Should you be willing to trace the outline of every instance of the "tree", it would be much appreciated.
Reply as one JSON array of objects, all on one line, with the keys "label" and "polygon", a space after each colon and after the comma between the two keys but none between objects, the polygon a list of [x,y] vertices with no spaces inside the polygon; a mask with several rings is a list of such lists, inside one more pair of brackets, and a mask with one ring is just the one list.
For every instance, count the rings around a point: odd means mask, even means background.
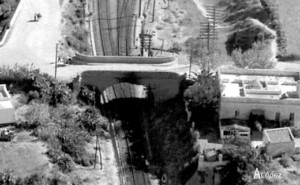
[{"label": "tree", "polygon": [[267,166],[265,161],[262,157],[257,155],[253,148],[251,147],[250,140],[233,139],[223,146],[222,152],[224,156],[229,162],[219,170],[221,177],[221,185],[229,185],[227,184],[241,185],[250,184],[248,183],[260,184],[260,183],[264,184],[264,182],[260,182],[260,180],[254,180],[253,178],[255,170],[257,169],[261,171],[266,171]]},{"label": "tree", "polygon": [[218,104],[219,104],[220,92],[219,83],[217,78],[213,74],[208,72],[204,70],[203,69],[201,73],[197,75],[198,76],[192,80],[194,80],[194,84],[188,87],[184,93],[184,97],[187,102],[188,100],[188,107],[189,109],[192,113],[192,119],[195,120],[202,120],[206,118],[210,119],[208,120],[213,120],[215,115],[217,114]]},{"label": "tree", "polygon": [[206,42],[204,42],[204,40],[197,38],[190,38],[186,43],[187,48],[187,52],[190,56],[190,63],[198,65],[201,70],[205,71],[210,72],[216,69],[220,65],[223,60],[224,56],[223,58],[221,52],[216,46],[213,42],[208,50]]},{"label": "tree", "polygon": [[253,68],[268,69],[273,68],[275,64],[272,60],[272,54],[267,45],[261,42],[257,42],[252,44],[252,49],[246,50],[248,51],[243,52],[240,48],[233,51],[232,56],[232,58],[236,66],[240,68]]}]

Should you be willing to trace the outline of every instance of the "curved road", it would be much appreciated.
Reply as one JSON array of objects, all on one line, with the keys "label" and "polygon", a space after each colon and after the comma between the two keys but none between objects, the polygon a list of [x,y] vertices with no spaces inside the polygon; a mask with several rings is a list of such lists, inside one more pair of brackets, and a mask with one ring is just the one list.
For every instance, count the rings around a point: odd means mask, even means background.
[{"label": "curved road", "polygon": [[[55,46],[60,37],[60,31],[61,9],[59,4],[59,0],[22,0],[24,1],[20,12],[12,29],[6,43],[0,48],[0,65],[6,65],[13,66],[16,64],[33,64],[42,71],[54,76]],[[57,74],[59,79],[63,79],[70,80],[78,74],[86,70],[102,70],[131,71],[172,71],[180,73],[188,72],[188,66],[183,66],[175,63],[172,65],[158,65],[126,64],[109,64],[87,65],[71,65],[64,67],[58,67]],[[37,22],[32,21],[34,13],[39,12],[42,14],[42,18]]]},{"label": "curved road", "polygon": [[[52,64],[55,60],[55,46],[59,38],[60,34],[60,17],[61,19],[59,0],[23,0],[22,8],[10,33],[9,37],[4,45],[0,49],[0,64],[3,65],[3,64],[12,66],[16,64],[31,64],[33,63],[35,67],[41,68],[41,71],[50,73],[55,70],[53,70],[53,64]],[[42,18],[37,22],[32,21],[35,12],[39,12],[42,14]]]}]

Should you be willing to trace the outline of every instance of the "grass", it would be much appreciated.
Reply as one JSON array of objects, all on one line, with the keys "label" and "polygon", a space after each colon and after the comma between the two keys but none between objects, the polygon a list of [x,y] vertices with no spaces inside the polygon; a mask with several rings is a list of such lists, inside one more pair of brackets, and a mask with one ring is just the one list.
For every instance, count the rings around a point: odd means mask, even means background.
[{"label": "grass", "polygon": [[30,136],[30,132],[23,131],[21,132],[17,132],[16,137],[17,137],[16,142],[0,142],[0,172],[6,169],[12,169],[17,176],[21,177],[25,177],[31,175],[35,173],[41,172],[49,170],[49,162],[48,158],[44,153],[48,150],[43,143],[39,141],[36,141],[36,137]]}]

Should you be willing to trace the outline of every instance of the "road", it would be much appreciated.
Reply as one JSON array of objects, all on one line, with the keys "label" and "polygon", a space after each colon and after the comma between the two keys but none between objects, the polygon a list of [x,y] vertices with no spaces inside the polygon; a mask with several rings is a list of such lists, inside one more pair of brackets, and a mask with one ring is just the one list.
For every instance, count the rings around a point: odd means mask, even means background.
[{"label": "road", "polygon": [[[61,17],[59,1],[51,0],[52,1],[46,0],[24,0],[21,10],[11,31],[7,42],[0,49],[0,61],[2,65],[8,65],[12,66],[16,64],[33,64],[44,72],[48,72],[53,71],[53,63],[55,60],[55,46],[60,36],[60,19]],[[42,14],[42,18],[37,22],[32,21],[34,14],[38,12]]]}]

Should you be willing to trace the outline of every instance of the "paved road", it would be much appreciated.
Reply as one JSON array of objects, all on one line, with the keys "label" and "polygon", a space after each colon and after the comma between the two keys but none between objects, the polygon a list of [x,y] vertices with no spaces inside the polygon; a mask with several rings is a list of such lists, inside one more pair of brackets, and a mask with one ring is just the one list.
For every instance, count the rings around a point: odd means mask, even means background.
[{"label": "paved road", "polygon": [[[55,45],[59,39],[60,33],[60,8],[58,0],[24,0],[20,13],[13,27],[7,42],[0,49],[0,60],[1,64],[9,65],[20,64],[33,64],[37,67],[41,68],[41,70],[47,72],[53,70],[53,64],[55,57]],[[32,21],[34,13],[39,12],[42,14],[42,18],[37,22]]]}]

